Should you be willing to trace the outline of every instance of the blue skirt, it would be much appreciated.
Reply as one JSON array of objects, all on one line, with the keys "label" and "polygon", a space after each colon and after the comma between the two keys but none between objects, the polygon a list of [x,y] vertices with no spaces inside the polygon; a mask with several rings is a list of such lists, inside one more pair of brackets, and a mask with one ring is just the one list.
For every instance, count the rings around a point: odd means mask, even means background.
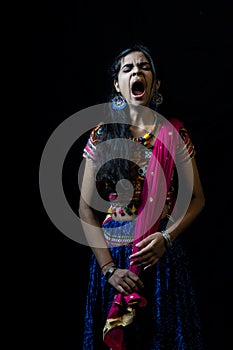
[{"label": "blue skirt", "polygon": [[[145,296],[147,300],[147,306],[137,309],[136,315],[133,324],[126,327],[125,332],[127,350],[204,350],[202,339],[200,322],[195,295],[191,281],[189,261],[186,253],[182,245],[181,239],[177,238],[156,265],[146,271],[140,276],[144,284],[141,294]],[[82,350],[106,350],[110,349],[103,343],[103,330],[116,290],[106,281],[100,268],[93,254],[91,255],[90,272],[86,302],[84,325],[83,344]],[[129,257],[132,248],[131,244],[117,247],[109,247],[113,260],[118,267],[123,268],[129,268]],[[123,237],[129,233],[129,227],[126,223],[112,220],[103,225],[105,230],[111,227],[111,234],[114,226],[119,231],[120,226]],[[165,222],[162,221],[159,230],[164,229]],[[130,231],[134,227],[131,222]]]}]

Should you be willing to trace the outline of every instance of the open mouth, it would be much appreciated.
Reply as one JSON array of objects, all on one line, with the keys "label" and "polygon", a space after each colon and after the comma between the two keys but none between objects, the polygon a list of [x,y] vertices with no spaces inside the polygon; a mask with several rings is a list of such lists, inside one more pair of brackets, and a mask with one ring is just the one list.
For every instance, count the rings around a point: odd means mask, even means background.
[{"label": "open mouth", "polygon": [[145,89],[143,83],[139,81],[135,82],[134,82],[132,86],[132,94],[137,98],[142,97],[144,95],[145,91]]}]

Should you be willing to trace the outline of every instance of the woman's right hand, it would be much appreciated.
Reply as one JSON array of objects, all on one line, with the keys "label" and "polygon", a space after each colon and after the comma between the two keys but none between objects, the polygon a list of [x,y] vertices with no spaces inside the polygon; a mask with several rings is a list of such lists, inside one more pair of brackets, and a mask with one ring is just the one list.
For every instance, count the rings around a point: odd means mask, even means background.
[{"label": "woman's right hand", "polygon": [[134,273],[131,271],[127,269],[123,269],[117,268],[113,274],[109,279],[108,282],[119,292],[125,294],[123,295],[127,295],[134,292],[138,292],[139,290],[140,289],[144,287],[143,283],[139,277]]}]

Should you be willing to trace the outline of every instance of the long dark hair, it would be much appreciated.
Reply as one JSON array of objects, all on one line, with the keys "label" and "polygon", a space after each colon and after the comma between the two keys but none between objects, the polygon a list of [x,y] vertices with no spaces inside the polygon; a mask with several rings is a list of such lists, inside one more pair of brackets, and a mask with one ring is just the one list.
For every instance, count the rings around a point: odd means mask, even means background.
[{"label": "long dark hair", "polygon": [[[98,152],[98,146],[97,149],[97,164],[104,164],[99,167],[97,165],[97,175],[96,173],[97,186],[102,196],[107,198],[109,193],[115,190],[116,183],[120,180],[125,179],[131,180],[133,163],[127,159],[129,159],[128,147],[127,147],[126,143],[120,141],[120,139],[130,139],[128,106],[121,110],[113,110],[111,107],[111,101],[116,95],[116,93],[113,82],[118,80],[118,75],[121,65],[121,59],[132,52],[138,51],[143,53],[148,60],[150,64],[154,80],[157,81],[157,74],[154,61],[151,52],[145,45],[138,43],[132,46],[122,50],[115,58],[109,70],[112,82],[112,91],[110,92],[109,101],[106,105],[106,120],[101,127],[101,140],[104,141],[112,139],[119,139],[109,146],[106,143],[105,151]],[[112,159],[105,162],[105,158],[110,155],[112,153]],[[115,159],[116,150],[121,156]],[[155,105],[151,105],[150,109],[156,109]]]}]

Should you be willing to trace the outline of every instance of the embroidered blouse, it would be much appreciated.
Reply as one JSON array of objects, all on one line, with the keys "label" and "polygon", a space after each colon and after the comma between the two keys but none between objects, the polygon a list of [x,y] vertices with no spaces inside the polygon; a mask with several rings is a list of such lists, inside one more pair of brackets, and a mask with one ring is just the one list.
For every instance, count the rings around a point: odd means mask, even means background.
[{"label": "embroidered blouse", "polygon": [[[120,215],[124,220],[124,216],[132,216],[137,215],[137,211],[140,201],[143,183],[147,169],[147,165],[152,153],[153,146],[149,144],[144,149],[144,155],[140,154],[140,160],[137,162],[139,166],[137,175],[132,182],[134,189],[132,200],[129,202],[127,192],[120,194],[112,191],[109,195],[109,199],[110,205],[108,209],[108,212],[112,218]],[[188,161],[195,156],[195,149],[187,130],[183,125],[179,131],[181,137],[178,144],[176,154],[178,160],[184,162]],[[91,131],[90,136],[83,151],[83,156],[89,161],[95,162],[96,148],[97,144],[102,141],[102,128],[100,123]],[[175,185],[175,168],[174,168],[169,190],[168,191],[164,211],[162,217],[169,216],[169,211],[172,201],[174,198],[176,186]],[[116,199],[120,197],[120,202]]]}]

